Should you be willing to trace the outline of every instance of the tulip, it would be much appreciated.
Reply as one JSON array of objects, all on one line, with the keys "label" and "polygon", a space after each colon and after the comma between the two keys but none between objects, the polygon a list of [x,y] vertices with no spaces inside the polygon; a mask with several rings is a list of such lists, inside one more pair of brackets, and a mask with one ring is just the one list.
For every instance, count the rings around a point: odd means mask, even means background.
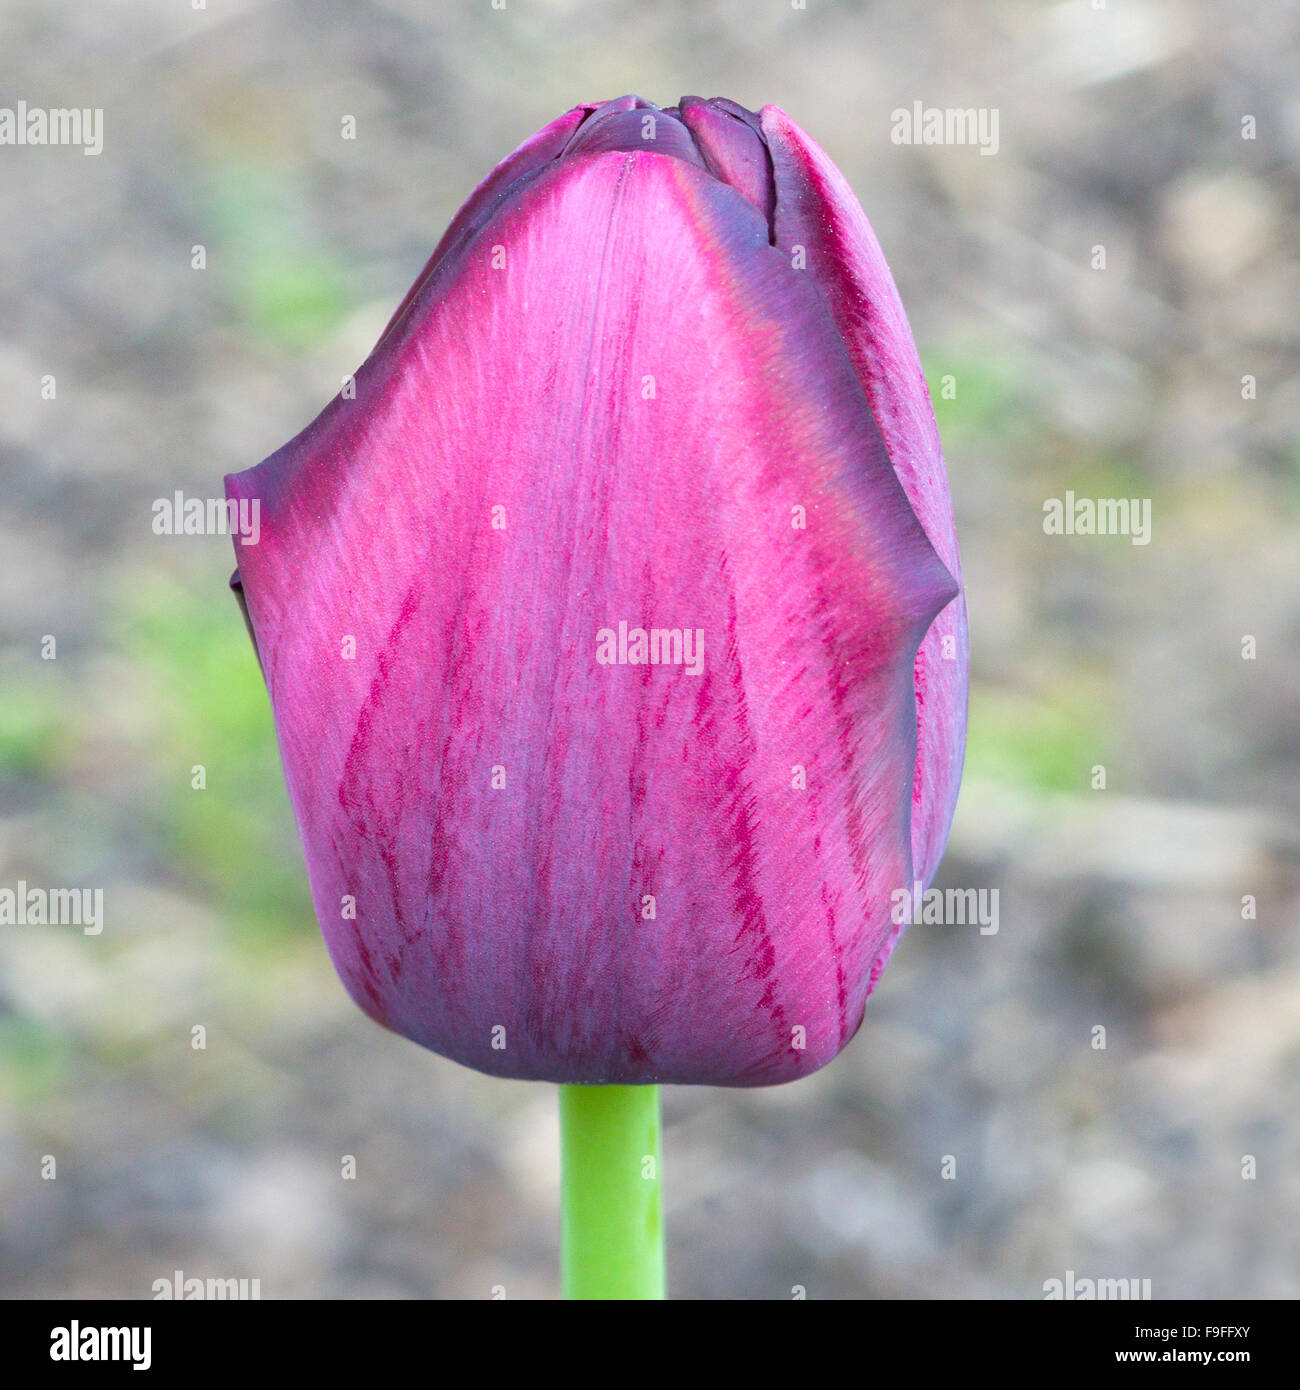
[{"label": "tulip", "polygon": [[666,109],[629,97],[575,108],[526,141],[470,196],[361,369],[309,427],[259,466],[227,478],[227,497],[261,504],[257,544],[236,539],[238,592],[262,663],[320,925],[342,983],[371,1018],[440,1054],[494,1075],[610,1089],[672,1083],[753,1086],[791,1081],[824,1066],[848,1043],[901,929],[892,895],[933,876],[949,830],[963,757],[968,643],[951,506],[932,407],[906,317],[877,241],[851,190],[824,152],[780,110],[689,97]]}]

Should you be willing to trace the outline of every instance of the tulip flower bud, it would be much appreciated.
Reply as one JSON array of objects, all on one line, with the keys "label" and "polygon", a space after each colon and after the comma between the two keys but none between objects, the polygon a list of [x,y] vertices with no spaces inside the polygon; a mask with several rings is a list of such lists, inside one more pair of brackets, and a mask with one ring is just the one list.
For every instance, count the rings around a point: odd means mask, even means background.
[{"label": "tulip flower bud", "polygon": [[359,1006],[389,1029],[489,1074],[563,1082],[770,1085],[811,1073],[845,1047],[900,930],[891,895],[933,875],[949,829],[963,754],[968,647],[951,508],[931,403],[896,288],[863,212],[829,158],[781,112],[689,97],[664,110],[633,97],[572,110],[527,141],[472,194],[347,392],[265,463],[227,479],[228,496],[261,501],[258,543],[236,542],[240,589],[264,671],[320,924],[337,971]]}]

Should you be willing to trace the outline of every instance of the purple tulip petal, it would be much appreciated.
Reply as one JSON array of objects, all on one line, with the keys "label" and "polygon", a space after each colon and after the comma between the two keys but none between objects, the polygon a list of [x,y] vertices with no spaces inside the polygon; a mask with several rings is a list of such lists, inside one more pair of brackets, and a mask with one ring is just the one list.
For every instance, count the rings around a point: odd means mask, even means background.
[{"label": "purple tulip petal", "polygon": [[593,114],[571,138],[564,152],[566,159],[582,152],[622,152],[644,150],[673,156],[702,166],[703,162],[687,129],[672,110],[666,111],[644,103],[627,109],[606,107]]},{"label": "purple tulip petal", "polygon": [[[380,1022],[444,1054],[493,1074],[563,1081],[764,1084],[794,1079],[833,1058],[860,1023],[872,965],[891,934],[891,893],[910,882],[916,645],[956,587],[909,505],[834,323],[812,282],[768,242],[766,224],[697,164],[656,151],[574,153],[493,194],[473,237],[422,282],[358,377],[356,400],[339,400],[265,464],[228,479],[229,496],[261,499],[261,540],[239,546],[239,573],[260,649],[320,920],[337,970],[360,1005]],[[703,632],[703,666],[597,663],[597,633],[620,625]]]},{"label": "purple tulip petal", "polygon": [[440,267],[453,262],[469,243],[505,194],[530,179],[554,160],[594,109],[589,106],[579,106],[562,115],[524,142],[482,181],[456,215],[421,273],[393,315],[384,331],[384,337],[402,317],[415,298],[426,286]]},{"label": "purple tulip petal", "polygon": [[[824,151],[777,107],[767,106],[759,115],[774,166],[776,187],[776,244],[787,251],[799,244],[806,248],[808,267],[833,313],[910,504],[949,572],[960,582],[961,571],[951,502],[932,405],[908,321],[878,241],[856,197]],[[930,882],[943,852],[955,806],[964,755],[969,641],[964,596],[959,596],[940,613],[919,648],[915,673],[918,737],[912,828],[913,854],[919,881]]]},{"label": "purple tulip petal", "polygon": [[681,119],[691,133],[707,165],[717,178],[735,188],[759,210],[770,226],[774,211],[775,195],[771,163],[765,144],[755,125],[720,104],[687,96],[680,100]]}]

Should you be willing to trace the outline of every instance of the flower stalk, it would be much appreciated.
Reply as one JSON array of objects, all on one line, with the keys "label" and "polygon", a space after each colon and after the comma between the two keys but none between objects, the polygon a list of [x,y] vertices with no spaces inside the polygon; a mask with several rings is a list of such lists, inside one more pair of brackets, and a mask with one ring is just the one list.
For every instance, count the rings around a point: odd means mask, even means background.
[{"label": "flower stalk", "polygon": [[561,1245],[562,1285],[566,1300],[656,1300],[665,1298],[665,1269],[660,1184],[661,1151],[659,1087],[651,1085],[563,1085],[559,1088],[562,1156]]}]

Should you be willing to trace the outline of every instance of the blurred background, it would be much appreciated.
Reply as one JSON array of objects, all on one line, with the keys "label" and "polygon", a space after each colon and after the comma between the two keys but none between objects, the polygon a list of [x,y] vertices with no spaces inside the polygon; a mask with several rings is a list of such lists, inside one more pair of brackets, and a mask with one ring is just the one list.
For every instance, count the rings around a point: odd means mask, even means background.
[{"label": "blurred background", "polygon": [[[1050,1278],[1150,1278],[1154,1298],[1300,1296],[1300,807],[1297,378],[1300,10],[1260,0],[850,3],[492,0],[54,4],[9,0],[0,16],[0,105],[103,107],[103,150],[0,147],[0,883],[104,887],[106,928],[0,927],[0,1295],[148,1297],[159,1277],[257,1277],[264,1297],[555,1297],[558,1130],[551,1087],[484,1079],[381,1031],[346,1000],[317,934],[259,672],[232,596],[230,539],[154,535],[155,498],[221,495],[221,475],[257,462],[306,424],[358,365],[472,185],[532,131],[577,102],[634,92],[665,105],[687,92],[783,106],[833,155],[872,217],[909,308],[940,418],[963,543],[974,660],[967,776],[940,884],[999,890],[1000,930],[914,926],[881,981],[856,1042],[823,1073],[786,1089],[666,1092],[670,1282],[683,1298],[1041,1297]],[[1043,501],[1075,495],[1151,499],[1151,541],[1044,534]],[[999,150],[891,143],[891,115],[914,104],[997,110]]]}]

